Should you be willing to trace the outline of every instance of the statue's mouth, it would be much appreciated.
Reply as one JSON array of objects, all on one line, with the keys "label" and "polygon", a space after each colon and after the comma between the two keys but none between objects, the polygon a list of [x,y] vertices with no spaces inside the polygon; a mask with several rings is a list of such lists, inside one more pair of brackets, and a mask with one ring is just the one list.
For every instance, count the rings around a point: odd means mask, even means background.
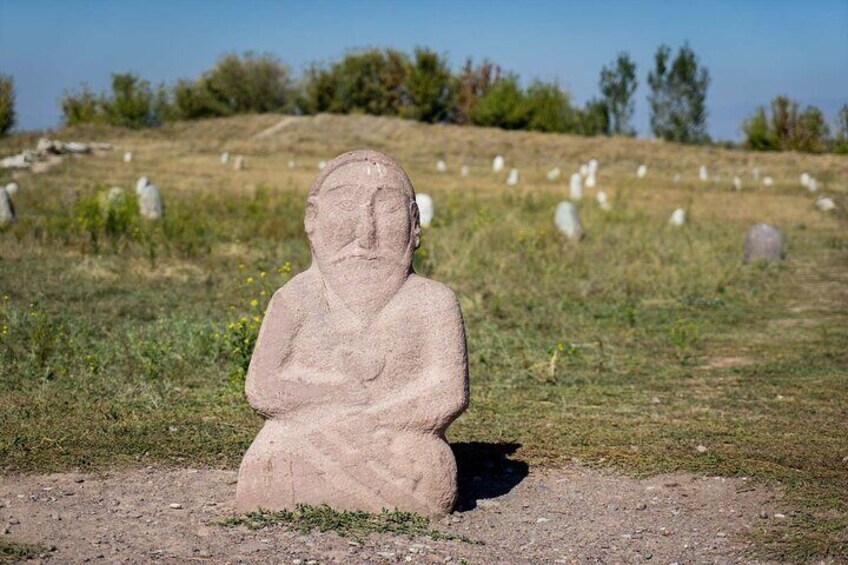
[{"label": "statue's mouth", "polygon": [[380,255],[364,251],[356,251],[338,256],[331,261],[334,264],[347,261],[377,261],[381,259]]}]

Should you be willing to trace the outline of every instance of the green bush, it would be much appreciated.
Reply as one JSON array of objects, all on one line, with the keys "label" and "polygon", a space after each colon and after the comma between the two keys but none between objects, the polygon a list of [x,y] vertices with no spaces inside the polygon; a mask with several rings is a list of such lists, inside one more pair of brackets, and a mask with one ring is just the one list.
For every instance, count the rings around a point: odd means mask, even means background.
[{"label": "green bush", "polygon": [[446,58],[441,57],[433,51],[423,48],[416,48],[413,61],[403,83],[405,92],[408,96],[409,104],[405,111],[406,115],[420,121],[433,123],[446,120],[450,114],[452,105],[453,97],[452,79]]},{"label": "green bush", "polygon": [[518,84],[518,76],[513,73],[501,78],[477,101],[471,112],[471,120],[474,125],[493,127],[498,127],[509,130],[524,129],[529,122],[528,106],[525,94]]},{"label": "green bush", "polygon": [[12,77],[8,75],[0,74],[0,135],[4,135],[15,126],[16,118],[14,106],[15,99],[14,82]]}]

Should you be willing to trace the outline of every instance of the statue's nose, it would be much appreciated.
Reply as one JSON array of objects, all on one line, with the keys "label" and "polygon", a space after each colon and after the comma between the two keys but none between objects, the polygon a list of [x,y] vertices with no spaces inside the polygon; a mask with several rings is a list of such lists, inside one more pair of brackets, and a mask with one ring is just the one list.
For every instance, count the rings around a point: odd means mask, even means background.
[{"label": "statue's nose", "polygon": [[373,207],[369,205],[362,208],[357,226],[356,233],[357,240],[360,247],[366,249],[372,249],[376,243],[376,223],[374,215]]}]

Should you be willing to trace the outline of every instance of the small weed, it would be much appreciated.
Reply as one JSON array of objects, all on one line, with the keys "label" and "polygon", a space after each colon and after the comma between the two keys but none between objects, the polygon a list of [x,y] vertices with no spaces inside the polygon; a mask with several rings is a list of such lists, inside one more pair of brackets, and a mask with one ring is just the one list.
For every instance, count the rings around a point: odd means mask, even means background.
[{"label": "small weed", "polygon": [[24,560],[32,559],[48,551],[48,548],[41,545],[16,542],[11,541],[4,538],[0,537],[0,564],[7,564],[18,563]]},{"label": "small weed", "polygon": [[343,537],[350,537],[359,541],[371,533],[388,533],[413,537],[428,537],[434,540],[455,540],[467,543],[480,543],[465,536],[457,535],[431,528],[429,520],[422,516],[408,512],[383,510],[379,514],[361,511],[337,511],[326,505],[314,506],[301,504],[293,511],[285,510],[273,512],[261,509],[244,515],[230,518],[222,523],[227,526],[245,526],[252,530],[275,526],[283,526],[303,534],[316,530],[322,532],[332,531]]}]

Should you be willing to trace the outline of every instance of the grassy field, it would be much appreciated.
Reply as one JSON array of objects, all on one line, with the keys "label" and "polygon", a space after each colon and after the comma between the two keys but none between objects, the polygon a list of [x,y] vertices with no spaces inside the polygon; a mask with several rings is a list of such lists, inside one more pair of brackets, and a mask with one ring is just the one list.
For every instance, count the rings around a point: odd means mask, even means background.
[{"label": "grassy field", "polygon": [[[0,456],[5,472],[39,472],[144,464],[235,467],[262,423],[243,400],[241,381],[253,334],[272,292],[309,264],[310,255],[302,224],[305,195],[318,163],[348,149],[370,147],[390,153],[405,166],[416,188],[433,196],[437,214],[414,261],[419,272],[447,283],[459,296],[467,327],[472,391],[471,408],[449,430],[450,440],[522,444],[516,456],[533,465],[555,465],[574,460],[638,475],[683,470],[712,475],[747,476],[784,485],[787,503],[797,509],[787,529],[764,529],[759,544],[765,554],[785,560],[848,557],[848,406],[848,157],[764,154],[624,139],[588,138],[422,124],[382,118],[325,116],[298,118],[266,115],[171,125],[155,130],[79,129],[54,133],[60,139],[110,141],[118,146],[112,153],[68,159],[45,174],[19,177],[18,222],[0,232]],[[579,205],[587,236],[578,244],[566,241],[553,227],[554,207],[567,196],[569,173],[592,156],[600,161],[599,187],[611,195],[612,211],[599,210],[592,189]],[[148,175],[163,193],[167,217],[155,225],[137,219],[134,201],[104,219],[97,206],[98,192],[117,184],[132,192],[140,175]],[[778,226],[788,241],[788,259],[780,265],[742,264],[742,240],[748,227],[759,220]],[[804,170],[818,178],[820,191],[834,197],[840,210],[822,214],[797,179]],[[521,170],[521,185],[508,188],[489,166],[496,153]],[[22,135],[0,141],[0,155],[34,145],[35,137]],[[218,162],[223,150],[245,154],[246,169],[238,173]],[[690,220],[682,229],[666,225],[676,207],[686,208]],[[754,166],[775,179],[774,187],[764,188],[750,177]],[[700,183],[696,171],[703,163],[722,180]],[[567,174],[558,182],[547,181],[544,174],[557,165]],[[650,170],[646,179],[636,179],[635,168],[644,161]],[[729,189],[734,174],[744,177],[741,193]],[[436,173],[435,161],[446,158],[449,173]],[[120,162],[124,149],[135,153],[131,165]],[[461,164],[470,165],[470,177],[459,176]]]}]

